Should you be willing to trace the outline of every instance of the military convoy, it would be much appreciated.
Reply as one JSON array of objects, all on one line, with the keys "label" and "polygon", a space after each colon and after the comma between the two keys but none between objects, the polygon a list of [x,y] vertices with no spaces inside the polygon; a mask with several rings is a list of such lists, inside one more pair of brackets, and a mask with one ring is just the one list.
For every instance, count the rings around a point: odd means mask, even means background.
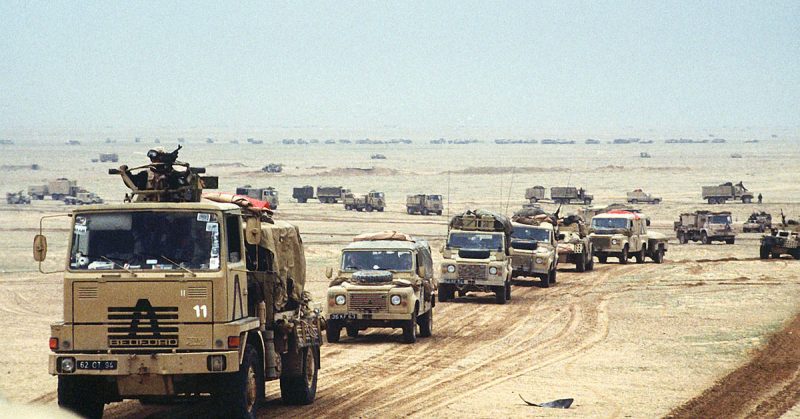
[{"label": "military convoy", "polygon": [[599,214],[593,217],[591,222],[590,239],[594,254],[598,259],[600,263],[606,263],[609,256],[618,258],[620,264],[627,264],[630,257],[634,257],[637,263],[644,263],[647,256],[657,263],[663,263],[664,255],[667,250],[667,238],[662,233],[648,232],[649,219],[639,213],[621,210],[614,210],[606,213]]},{"label": "military convoy", "polygon": [[542,287],[547,287],[556,282],[558,260],[556,231],[557,221],[554,216],[547,214],[542,211],[533,211],[524,209],[514,214],[512,218],[512,230],[509,250],[511,261],[512,277],[522,276],[539,278]]},{"label": "military convoy", "polygon": [[593,199],[593,195],[588,195],[583,188],[578,188],[569,186],[571,187],[551,187],[550,191],[551,199],[554,203],[569,204],[577,204],[590,205]]},{"label": "military convoy", "polygon": [[759,212],[753,212],[743,224],[742,228],[743,232],[758,232],[763,233],[766,231],[771,229],[772,225],[772,219],[771,214],[770,214],[763,211]]},{"label": "military convoy", "polygon": [[511,277],[512,271],[509,245],[511,241],[512,227],[511,222],[505,216],[485,210],[478,209],[466,211],[456,215],[450,219],[446,243],[442,249],[441,276],[439,282],[438,301],[445,302],[455,298],[456,292],[460,297],[470,292],[479,292],[494,293],[496,303],[504,304],[511,299]]},{"label": "military convoy", "polygon": [[348,191],[344,193],[343,200],[344,208],[347,210],[354,210],[360,212],[362,211],[371,212],[375,210],[379,212],[383,212],[385,208],[385,201],[383,192],[379,192],[373,190],[364,195],[357,196]]},{"label": "military convoy", "polygon": [[402,329],[403,342],[414,343],[418,337],[431,337],[436,285],[434,277],[432,257],[428,243],[394,231],[359,235],[342,250],[339,267],[335,271],[331,268],[326,269],[326,275],[331,281],[327,294],[327,341],[333,343],[338,342],[343,327],[351,338],[357,337],[360,331],[372,327]]},{"label": "military convoy", "polygon": [[690,241],[699,241],[703,244],[710,244],[715,241],[723,241],[728,244],[734,244],[736,234],[732,226],[731,212],[725,211],[719,212],[703,211],[697,211],[690,213],[685,213],[681,214],[678,220],[674,222],[674,230],[680,243],[684,244]]},{"label": "military convoy", "polygon": [[415,195],[407,195],[406,203],[407,213],[410,214],[417,214],[426,215],[431,214],[442,215],[443,210],[442,195],[433,195],[417,194]]},{"label": "military convoy", "polygon": [[754,193],[750,191],[744,186],[742,181],[734,185],[732,182],[728,182],[715,186],[702,186],[702,199],[707,201],[710,204],[724,204],[727,200],[740,201],[743,203],[752,203],[754,197]]},{"label": "military convoy", "polygon": [[[167,400],[208,393],[217,403],[219,417],[254,418],[257,406],[265,397],[265,381],[279,379],[282,401],[291,404],[308,404],[314,402],[320,361],[321,329],[325,319],[319,316],[320,308],[304,290],[306,272],[303,244],[296,226],[271,218],[271,211],[254,206],[247,198],[229,194],[210,194],[201,202],[201,186],[217,184],[216,178],[198,176],[205,171],[177,161],[167,164],[157,160],[149,165],[133,169],[124,166],[109,172],[120,174],[132,193],[125,198],[132,203],[86,206],[71,212],[71,236],[64,276],[64,321],[51,325],[49,372],[58,377],[58,404],[85,417],[102,417],[104,404],[124,399]],[[34,259],[40,263],[46,259],[47,241],[41,233],[34,240]],[[148,172],[182,180],[178,187],[151,177],[146,184],[137,181],[148,178]]]},{"label": "military convoy", "polygon": [[246,196],[269,203],[270,209],[277,209],[279,202],[278,192],[274,187],[258,188],[254,188],[250,185],[245,185],[236,188],[236,194],[239,195]]},{"label": "military convoy", "polygon": [[632,204],[643,203],[657,204],[661,203],[662,199],[661,197],[655,196],[649,193],[645,193],[642,189],[633,189],[635,190],[626,193],[627,202]]}]

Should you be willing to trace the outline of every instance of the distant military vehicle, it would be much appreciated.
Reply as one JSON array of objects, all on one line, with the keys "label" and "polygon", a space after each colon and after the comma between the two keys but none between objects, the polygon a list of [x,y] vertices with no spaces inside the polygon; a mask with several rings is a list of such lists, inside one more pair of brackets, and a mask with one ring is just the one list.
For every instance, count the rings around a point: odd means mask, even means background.
[{"label": "distant military vehicle", "polygon": [[7,204],[17,205],[20,204],[30,204],[32,199],[23,192],[25,191],[20,191],[15,193],[6,193],[6,200]]},{"label": "distant military vehicle", "polygon": [[438,298],[440,302],[445,302],[454,298],[457,292],[460,297],[474,291],[494,293],[497,304],[504,304],[511,299],[511,260],[509,251],[512,229],[511,223],[505,216],[485,210],[478,209],[466,211],[456,215],[450,220],[446,244],[442,249],[443,260],[441,264]]},{"label": "distant military vehicle", "polygon": [[772,228],[772,219],[771,214],[762,211],[760,212],[754,212],[750,215],[748,219],[743,225],[743,232],[760,232],[762,233]]},{"label": "distant military vehicle", "polygon": [[383,212],[385,208],[385,201],[383,192],[373,191],[372,190],[368,194],[357,196],[349,192],[345,193],[343,198],[344,208],[347,210],[351,210],[372,212],[373,210],[377,210],[379,212]]},{"label": "distant military vehicle", "polygon": [[82,190],[74,195],[76,196],[67,196],[63,198],[63,202],[67,205],[79,205],[102,204],[104,200],[94,193]]},{"label": "distant military vehicle", "polygon": [[738,159],[742,158],[742,155],[739,153],[732,153],[731,156],[731,158],[740,158]]},{"label": "distant military vehicle", "polygon": [[643,203],[659,204],[662,200],[662,198],[657,196],[653,196],[652,194],[643,192],[642,189],[637,189],[626,193],[628,203],[635,204],[642,202]]},{"label": "distant military vehicle", "polygon": [[427,242],[415,239],[405,234],[390,231],[357,236],[354,241],[343,249],[340,264],[334,276],[334,269],[328,268],[325,275],[332,280],[327,293],[327,338],[329,342],[339,342],[341,328],[346,329],[348,337],[358,337],[359,331],[372,327],[402,328],[404,343],[416,342],[418,326],[420,337],[429,337],[432,333],[432,320],[436,285],[433,273],[433,265],[430,247]]},{"label": "distant military vehicle", "polygon": [[306,203],[310,199],[314,198],[314,188],[309,185],[299,187],[294,187],[293,190],[292,197],[297,200],[298,203]]},{"label": "distant military vehicle", "polygon": [[441,195],[433,195],[418,194],[414,195],[407,195],[406,205],[408,214],[418,214],[425,215],[432,214],[441,215],[443,210],[442,197]]},{"label": "distant military vehicle", "polygon": [[102,162],[118,162],[118,154],[116,153],[101,153],[99,156],[99,161]]},{"label": "distant military vehicle", "polygon": [[265,166],[261,168],[263,172],[272,173],[281,173],[283,169],[283,164],[275,163],[270,163]]},{"label": "distant military vehicle", "polygon": [[622,210],[615,210],[592,217],[590,233],[590,238],[594,253],[601,263],[606,263],[609,256],[618,258],[620,263],[626,264],[631,256],[635,257],[637,263],[645,263],[645,257],[649,257],[656,263],[662,263],[667,249],[667,238],[663,234],[655,232],[648,232],[650,220],[641,214]]},{"label": "distant military vehicle", "polygon": [[723,204],[728,200],[740,200],[744,203],[751,203],[754,197],[754,193],[745,188],[742,182],[735,184],[731,182],[727,182],[716,186],[702,186],[702,199],[707,201],[710,204]]},{"label": "distant military vehicle", "polygon": [[578,214],[587,224],[591,224],[592,218],[597,215],[617,210],[621,210],[636,213],[641,213],[640,209],[628,204],[613,203],[603,207],[584,207],[578,210]]},{"label": "distant military vehicle", "polygon": [[567,187],[552,187],[550,190],[551,200],[557,203],[568,204],[582,204],[587,205],[591,204],[593,197],[592,195],[588,195],[583,188]]},{"label": "distant military vehicle", "polygon": [[647,152],[640,152],[640,158],[651,158],[651,155]]},{"label": "distant military vehicle", "polygon": [[[186,169],[174,174],[188,182],[178,191],[139,188],[137,169],[147,177],[162,170],[163,164],[157,163],[134,169],[113,169],[131,189],[130,203],[79,207],[72,212],[71,234],[64,274],[64,320],[51,325],[49,373],[58,376],[58,404],[85,417],[102,417],[104,404],[129,399],[174,401],[201,394],[211,394],[215,417],[255,418],[258,403],[265,399],[265,381],[280,379],[280,396],[286,404],[311,404],[315,398],[321,346],[320,307],[304,289],[306,274],[303,244],[296,226],[270,217],[270,211],[251,206],[251,202],[230,194],[202,194],[210,199],[201,201],[201,187],[215,182],[209,177],[196,176],[205,170],[175,161]],[[34,240],[34,259],[40,263],[46,259],[46,238],[39,233]]]},{"label": "distant military vehicle", "polygon": [[568,263],[575,264],[576,271],[581,272],[593,270],[594,262],[593,253],[593,249],[589,235],[588,227],[579,215],[569,215],[558,220],[558,252],[559,264]]},{"label": "distant military vehicle", "polygon": [[800,237],[797,236],[800,231],[800,223],[794,220],[786,221],[784,216],[784,220],[767,234],[762,237],[760,244],[760,259],[777,258],[784,254],[789,254],[795,259],[800,259]]},{"label": "distant military vehicle", "polygon": [[60,178],[50,181],[44,185],[35,185],[29,186],[28,191],[29,196],[33,199],[40,200],[49,195],[54,200],[63,200],[64,197],[70,196],[74,196],[81,190],[77,185],[77,181],[64,178]]},{"label": "distant military vehicle", "polygon": [[512,277],[523,276],[538,277],[541,281],[542,287],[547,287],[551,284],[556,282],[557,267],[558,263],[556,229],[555,225],[556,221],[555,217],[544,213],[536,215],[526,210],[517,212],[512,218],[512,231],[509,251],[511,259]]},{"label": "distant military vehicle", "polygon": [[545,187],[538,185],[533,187],[526,189],[525,194],[525,198],[531,203],[535,203],[541,200],[545,199]]},{"label": "distant military vehicle", "polygon": [[342,186],[318,186],[316,190],[319,201],[323,203],[336,203],[343,198],[345,190]]},{"label": "distant military vehicle", "polygon": [[371,157],[371,159],[377,159],[379,160],[386,159],[386,156],[382,154],[372,154]]},{"label": "distant military vehicle", "polygon": [[696,211],[692,213],[684,213],[680,215],[679,220],[674,223],[674,228],[678,239],[681,244],[685,244],[689,241],[699,241],[704,244],[709,244],[715,241],[723,241],[729,244],[734,244],[736,234],[732,227],[731,213],[727,211],[720,212],[700,211]]},{"label": "distant military vehicle", "polygon": [[279,203],[278,192],[275,188],[271,187],[261,188],[254,188],[250,185],[244,185],[236,188],[236,194],[239,195],[246,196],[269,203],[271,209],[277,209]]}]

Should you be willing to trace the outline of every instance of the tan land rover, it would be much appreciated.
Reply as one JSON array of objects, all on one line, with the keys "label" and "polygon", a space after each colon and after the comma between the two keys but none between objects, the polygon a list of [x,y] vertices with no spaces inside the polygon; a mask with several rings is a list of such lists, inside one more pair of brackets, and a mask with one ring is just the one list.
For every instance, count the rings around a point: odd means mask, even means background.
[{"label": "tan land rover", "polygon": [[556,273],[558,261],[556,250],[558,245],[554,228],[550,222],[543,222],[533,225],[514,222],[513,226],[510,249],[512,268],[512,277],[521,276],[538,277],[541,281],[541,287],[547,287],[556,281]]}]

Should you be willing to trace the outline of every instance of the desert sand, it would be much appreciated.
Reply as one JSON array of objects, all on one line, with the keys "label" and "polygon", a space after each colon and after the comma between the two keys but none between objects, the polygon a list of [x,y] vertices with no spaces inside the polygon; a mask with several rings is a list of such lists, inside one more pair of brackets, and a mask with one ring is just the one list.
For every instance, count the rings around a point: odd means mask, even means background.
[{"label": "desert sand", "polygon": [[[479,206],[510,214],[523,204],[525,187],[575,185],[586,189],[599,205],[623,201],[626,191],[638,188],[664,197],[661,205],[641,205],[655,229],[671,237],[665,264],[597,264],[594,272],[576,273],[571,264],[560,267],[557,285],[547,289],[536,287],[537,280],[517,280],[510,304],[496,306],[491,295],[460,298],[434,308],[434,335],[410,346],[400,342],[400,331],[371,329],[358,338],[323,345],[316,403],[292,408],[281,403],[276,382],[268,383],[268,402],[258,416],[319,417],[523,417],[650,417],[667,415],[758,357],[773,335],[791,326],[800,305],[800,260],[758,260],[758,233],[740,233],[734,245],[678,244],[671,227],[679,212],[701,209],[732,210],[737,229],[754,209],[800,218],[799,139],[763,137],[759,143],[743,143],[750,137],[729,138],[726,144],[664,144],[663,137],[652,144],[592,145],[496,145],[490,142],[466,145],[429,144],[427,139],[416,139],[413,145],[281,145],[273,138],[260,145],[217,143],[188,138],[180,157],[220,177],[220,189],[231,191],[242,184],[277,187],[281,195],[276,217],[298,224],[305,242],[308,265],[308,288],[319,301],[327,288],[324,268],[336,265],[338,251],[357,233],[388,229],[400,230],[430,241],[436,263],[447,228],[447,216],[407,216],[404,205],[406,193],[440,193],[450,213]],[[62,286],[59,274],[40,274],[31,256],[31,243],[41,217],[71,210],[62,203],[44,200],[25,207],[0,204],[0,245],[5,253],[0,263],[0,333],[4,341],[0,354],[0,396],[15,402],[55,405],[56,378],[47,375],[49,324],[62,319]],[[78,146],[36,139],[0,147],[1,192],[11,192],[58,177],[72,178],[110,202],[120,202],[126,189],[118,178],[105,174],[113,164],[89,162],[101,152],[119,152],[120,163],[143,164],[152,138],[135,145],[130,138],[110,145],[90,138]],[[388,204],[386,213],[350,213],[338,205],[292,202],[292,186],[342,185],[362,194],[373,188],[385,192]],[[747,401],[725,416],[748,415],[763,402],[780,397],[782,402],[766,416],[800,416],[792,401],[799,390],[793,370],[738,398]],[[106,406],[107,417],[203,417],[204,404],[144,406],[133,400]],[[733,203],[711,207],[700,200],[700,186],[740,180],[749,188],[764,195],[764,205]],[[58,270],[66,252],[66,219],[54,218],[44,222],[51,249],[44,270]],[[518,396],[539,402],[568,397],[576,400],[569,411],[528,407]],[[283,174],[265,174],[259,169],[269,162],[284,163]],[[43,167],[37,171],[7,167],[35,163]],[[372,153],[386,154],[387,160],[369,160]],[[173,148],[176,143],[161,139],[162,147]],[[640,151],[648,151],[653,158],[639,159]]]}]

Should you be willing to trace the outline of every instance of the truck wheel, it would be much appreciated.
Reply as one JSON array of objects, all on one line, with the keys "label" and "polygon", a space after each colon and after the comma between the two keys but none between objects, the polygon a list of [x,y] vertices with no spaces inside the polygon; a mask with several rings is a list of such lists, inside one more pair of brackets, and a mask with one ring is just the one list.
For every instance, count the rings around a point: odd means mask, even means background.
[{"label": "truck wheel", "polygon": [[442,211],[440,210],[439,210],[435,213],[440,216],[442,215]]},{"label": "truck wheel", "polygon": [[412,315],[411,319],[405,322],[404,326],[402,327],[403,333],[403,343],[415,343],[417,335],[417,311],[415,310]]},{"label": "truck wheel", "polygon": [[427,208],[423,208],[421,212],[421,214],[427,216],[428,214],[429,213]]},{"label": "truck wheel", "polygon": [[407,208],[407,214],[411,215],[411,213],[412,215],[414,211],[411,208]]},{"label": "truck wheel", "polygon": [[619,259],[620,264],[626,264],[628,263],[629,255],[629,250],[628,245],[625,245],[618,259]]},{"label": "truck wheel", "polygon": [[646,249],[643,246],[642,249],[634,255],[637,264],[641,264],[645,262]]},{"label": "truck wheel", "polygon": [[547,274],[541,277],[539,283],[541,288],[549,288],[550,282],[551,284],[550,277],[551,275],[549,271]]},{"label": "truck wheel", "polygon": [[379,212],[384,212],[384,207],[380,207],[376,210]]},{"label": "truck wheel", "polygon": [[659,246],[657,250],[654,255],[653,259],[656,264],[660,264],[663,263],[664,259],[664,250],[663,246]]},{"label": "truck wheel", "polygon": [[759,252],[760,259],[769,259],[770,254],[771,250],[769,246],[761,245],[760,248],[760,254]]},{"label": "truck wheel", "polygon": [[506,301],[510,301],[511,300],[512,288],[510,278],[509,280],[505,286],[505,295]]},{"label": "truck wheel", "polygon": [[701,234],[701,243],[704,244],[710,244],[711,242],[706,232],[704,230]]},{"label": "truck wheel", "polygon": [[356,327],[352,326],[348,326],[347,328],[346,326],[346,331],[347,335],[351,338],[355,338],[358,337],[359,333],[359,329]]},{"label": "truck wheel", "polygon": [[549,282],[553,284],[557,283],[556,282],[557,276],[557,270],[555,266],[554,266],[552,270],[552,274],[550,275]]},{"label": "truck wheel", "polygon": [[726,244],[734,244],[735,242],[735,238],[729,238],[731,239],[726,239]]},{"label": "truck wheel", "polygon": [[577,256],[575,266],[576,264],[576,271],[579,272],[585,272],[586,270],[586,259],[585,255],[582,254]]},{"label": "truck wheel", "polygon": [[424,314],[417,319],[418,324],[420,329],[419,336],[422,337],[430,337],[432,334],[433,313],[433,309],[431,308]]},{"label": "truck wheel", "polygon": [[603,254],[601,254],[597,256],[600,263],[603,264],[607,263],[607,255]]},{"label": "truck wheel", "polygon": [[58,376],[58,403],[59,407],[69,410],[82,417],[93,419],[103,417],[104,401],[99,394],[102,390],[100,386],[103,382],[97,381],[99,377],[83,376],[63,376]]},{"label": "truck wheel", "polygon": [[661,200],[659,199],[655,199],[651,202],[655,205],[656,205],[660,204]]},{"label": "truck wheel", "polygon": [[708,204],[713,204],[717,201],[716,200],[712,198],[708,198],[707,200]]},{"label": "truck wheel", "polygon": [[742,200],[742,202],[748,204],[752,202],[752,198],[750,197],[743,197]]},{"label": "truck wheel", "polygon": [[317,363],[319,347],[302,347],[300,355],[302,358],[301,375],[297,376],[281,376],[280,380],[281,398],[284,403],[291,405],[307,405],[313,403],[315,398],[317,385],[318,367]]},{"label": "truck wheel", "polygon": [[631,199],[629,202],[632,204],[638,204],[638,200],[636,199]]},{"label": "truck wheel", "polygon": [[679,232],[678,235],[678,240],[680,244],[686,244],[688,241],[688,239],[685,233],[681,232]]},{"label": "truck wheel", "polygon": [[594,266],[594,259],[591,253],[591,252],[584,256],[584,257],[588,258],[586,264],[586,270],[588,271],[592,271]]},{"label": "truck wheel", "polygon": [[334,320],[328,320],[326,330],[327,341],[330,343],[335,343],[339,342],[340,338],[341,330],[342,326],[338,322]]},{"label": "truck wheel", "polygon": [[365,206],[367,212],[371,212],[373,211],[373,207],[371,205],[367,204],[366,207]]},{"label": "truck wheel", "polygon": [[494,287],[495,301],[498,304],[506,304],[507,300],[506,299],[506,287],[510,285],[506,285],[504,286],[498,286]]},{"label": "truck wheel", "polygon": [[263,374],[263,362],[260,362],[258,354],[252,345],[246,345],[243,360],[237,372],[226,375],[225,379],[219,381],[218,391],[219,412],[224,412],[226,416],[238,418],[255,418],[258,401],[264,397],[264,391],[265,382]]}]

